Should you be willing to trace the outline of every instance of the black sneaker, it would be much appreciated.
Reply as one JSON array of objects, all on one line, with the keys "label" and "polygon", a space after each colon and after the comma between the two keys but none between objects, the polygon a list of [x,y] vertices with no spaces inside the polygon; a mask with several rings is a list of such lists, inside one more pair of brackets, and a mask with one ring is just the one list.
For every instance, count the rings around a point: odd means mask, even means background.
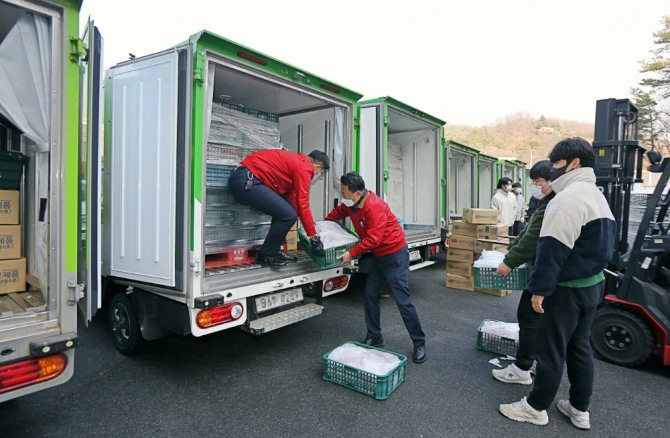
[{"label": "black sneaker", "polygon": [[280,250],[275,257],[279,260],[282,261],[293,263],[297,262],[298,258],[294,256],[289,255],[286,253]]},{"label": "black sneaker", "polygon": [[381,348],[384,347],[384,340],[382,336],[380,336],[376,338],[366,338],[362,343],[370,346],[375,347]]},{"label": "black sneaker", "polygon": [[266,266],[275,267],[286,266],[287,262],[279,259],[280,258],[265,255],[259,252],[256,257],[256,263],[261,264]]}]

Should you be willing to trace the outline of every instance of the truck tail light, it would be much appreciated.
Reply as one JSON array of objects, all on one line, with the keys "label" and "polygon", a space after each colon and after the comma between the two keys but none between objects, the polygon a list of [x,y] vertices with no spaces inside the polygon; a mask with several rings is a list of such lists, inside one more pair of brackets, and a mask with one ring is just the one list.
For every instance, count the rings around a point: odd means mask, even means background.
[{"label": "truck tail light", "polygon": [[233,302],[200,311],[197,315],[197,326],[203,329],[239,319],[243,313],[243,306],[238,302]]},{"label": "truck tail light", "polygon": [[430,253],[431,255],[435,255],[439,253],[440,249],[439,250],[439,245],[433,245],[431,246],[430,247]]},{"label": "truck tail light", "polygon": [[349,277],[345,275],[341,276],[335,277],[324,281],[323,286],[323,291],[326,292],[332,292],[330,291],[341,289],[347,286],[349,279]]},{"label": "truck tail light", "polygon": [[67,358],[63,353],[53,355],[20,361],[6,365],[0,366],[0,393],[5,392],[52,379],[58,376],[65,370],[67,363]]}]

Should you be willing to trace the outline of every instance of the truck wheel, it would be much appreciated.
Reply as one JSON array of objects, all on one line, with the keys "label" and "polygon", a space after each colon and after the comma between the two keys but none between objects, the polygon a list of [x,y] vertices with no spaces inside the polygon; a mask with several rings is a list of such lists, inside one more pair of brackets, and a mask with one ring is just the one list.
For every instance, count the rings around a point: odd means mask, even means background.
[{"label": "truck wheel", "polygon": [[137,317],[131,299],[124,293],[117,293],[111,301],[109,314],[110,326],[114,344],[118,351],[126,355],[131,355],[138,352],[144,344],[144,340],[142,336]]},{"label": "truck wheel", "polygon": [[592,326],[591,337],[591,343],[594,349],[598,353],[607,361],[621,366],[634,367],[645,363],[652,354],[655,340],[654,335],[650,327],[639,315],[622,308],[606,305],[598,310]]}]

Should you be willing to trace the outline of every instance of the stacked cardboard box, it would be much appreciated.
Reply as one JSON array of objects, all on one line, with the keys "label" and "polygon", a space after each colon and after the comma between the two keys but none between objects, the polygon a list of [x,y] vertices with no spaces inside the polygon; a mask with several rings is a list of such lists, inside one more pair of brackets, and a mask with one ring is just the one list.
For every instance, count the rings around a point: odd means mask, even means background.
[{"label": "stacked cardboard box", "polygon": [[478,235],[483,235],[488,232],[488,227],[498,222],[498,211],[487,209],[474,209],[464,208],[462,221],[453,221],[451,227],[451,234],[449,240],[449,247],[447,251],[447,264],[446,287],[468,291],[475,291],[473,273],[473,265],[476,255]]},{"label": "stacked cardboard box", "polygon": [[287,234],[286,239],[286,250],[289,251],[298,250],[298,231],[297,233],[298,227],[297,221],[291,228]]},{"label": "stacked cardboard box", "polygon": [[13,190],[0,190],[0,294],[24,291],[26,284],[26,262],[25,258],[21,258],[21,228],[19,224],[19,191]]}]

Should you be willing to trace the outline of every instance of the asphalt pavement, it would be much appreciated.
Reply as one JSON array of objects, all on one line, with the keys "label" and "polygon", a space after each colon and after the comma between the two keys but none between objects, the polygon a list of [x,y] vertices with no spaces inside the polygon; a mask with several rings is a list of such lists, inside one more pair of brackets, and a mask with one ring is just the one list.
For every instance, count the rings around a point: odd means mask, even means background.
[{"label": "asphalt pavement", "polygon": [[[631,437],[668,436],[670,432],[670,367],[662,367],[657,359],[638,369],[622,368],[596,359],[596,381],[590,410],[592,430],[586,432],[578,430],[553,406],[548,410],[549,424],[544,426],[516,423],[498,413],[498,404],[516,401],[529,393],[529,386],[503,384],[492,378],[490,360],[499,356],[476,349],[477,329],[483,318],[514,322],[519,291],[505,297],[445,289],[445,262],[441,257],[436,265],[410,273],[410,288],[427,336],[428,361],[422,364],[406,363],[406,381],[382,401],[323,380],[323,355],[348,340],[359,341],[364,337],[362,277],[355,279],[349,290],[325,300],[325,314],[256,338],[237,329],[201,338],[169,337],[150,343],[144,353],[126,358],[114,350],[104,317],[96,317],[90,327],[80,325],[74,377],[66,384],[0,405],[0,437],[192,437],[460,437],[557,436]],[[382,298],[382,325],[387,349],[411,357],[412,345],[392,298]],[[567,398],[568,385],[565,377],[557,398]]]}]

